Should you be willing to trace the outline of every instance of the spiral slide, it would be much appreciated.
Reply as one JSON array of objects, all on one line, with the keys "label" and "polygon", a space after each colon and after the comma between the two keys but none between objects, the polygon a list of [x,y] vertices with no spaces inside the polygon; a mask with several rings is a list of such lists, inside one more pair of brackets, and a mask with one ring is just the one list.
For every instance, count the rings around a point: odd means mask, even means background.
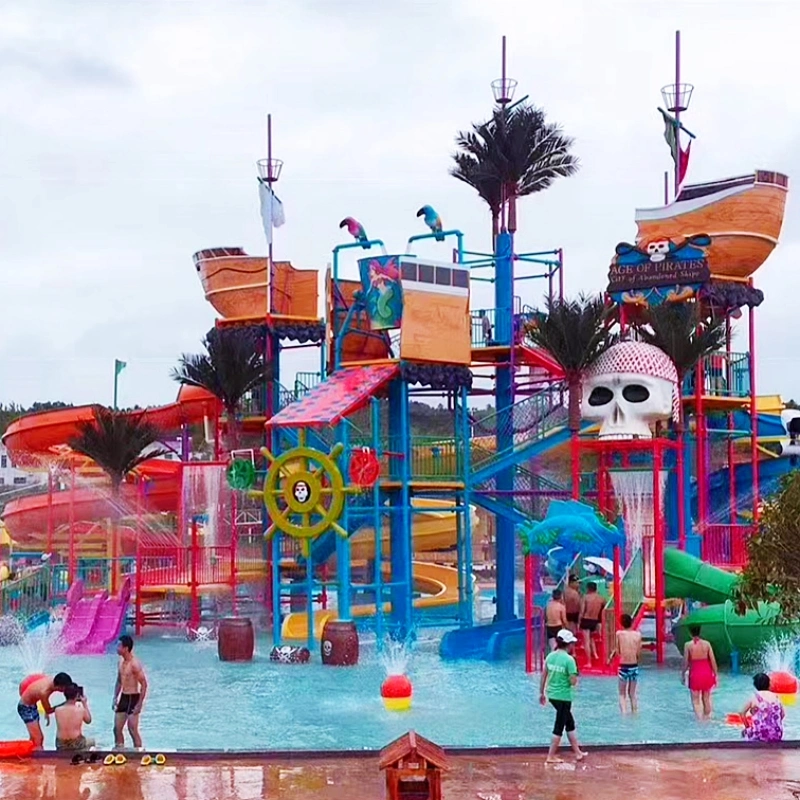
[{"label": "spiral slide", "polygon": [[682,551],[669,547],[665,552],[665,596],[691,599],[710,604],[690,613],[673,626],[676,644],[681,651],[685,643],[690,639],[689,628],[694,625],[701,625],[702,636],[711,643],[718,661],[724,663],[730,661],[731,653],[735,651],[745,660],[787,631],[784,627],[777,628],[775,623],[779,608],[777,604],[759,604],[758,609],[749,609],[742,615],[738,615],[732,598],[739,580],[738,576],[712,566]]},{"label": "spiral slide", "polygon": [[[448,549],[456,544],[456,513],[446,509],[454,504],[450,501],[414,499],[414,504],[431,508],[430,512],[416,514],[412,532],[414,551],[418,552]],[[412,562],[412,577],[415,591],[423,595],[414,600],[414,608],[442,610],[458,604],[458,571],[453,568],[430,563]],[[282,626],[282,638],[287,641],[306,641],[308,637],[308,620],[306,612],[294,612],[286,616]],[[362,528],[351,537],[351,553],[354,559],[374,559],[375,549],[374,528]],[[314,637],[319,640],[325,623],[339,617],[336,609],[314,611]],[[375,604],[354,605],[350,609],[353,618],[374,616],[376,612]],[[388,529],[382,532],[382,549],[386,550],[389,539]],[[384,603],[383,608],[384,613],[391,612],[391,603]],[[473,511],[473,527],[477,522],[477,514]]]}]

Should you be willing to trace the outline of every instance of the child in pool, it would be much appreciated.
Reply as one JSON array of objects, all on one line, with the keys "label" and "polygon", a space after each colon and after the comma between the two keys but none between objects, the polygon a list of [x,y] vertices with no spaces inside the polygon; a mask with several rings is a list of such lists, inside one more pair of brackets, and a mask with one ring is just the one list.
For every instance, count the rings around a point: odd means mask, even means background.
[{"label": "child in pool", "polygon": [[747,703],[741,713],[745,721],[745,726],[742,736],[749,741],[766,742],[777,742],[782,740],[783,736],[784,709],[779,697],[770,690],[770,679],[765,673],[757,673],[752,680],[756,692]]}]

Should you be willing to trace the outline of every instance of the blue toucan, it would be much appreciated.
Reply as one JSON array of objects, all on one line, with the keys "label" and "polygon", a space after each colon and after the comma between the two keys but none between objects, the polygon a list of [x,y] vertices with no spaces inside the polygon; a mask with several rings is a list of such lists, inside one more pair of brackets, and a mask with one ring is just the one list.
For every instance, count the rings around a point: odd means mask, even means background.
[{"label": "blue toucan", "polygon": [[339,227],[340,229],[346,227],[349,233],[361,244],[364,249],[369,249],[368,238],[363,225],[355,219],[351,217],[346,217],[340,222]]},{"label": "blue toucan", "polygon": [[442,221],[440,217],[433,207],[429,205],[424,205],[418,211],[416,217],[424,216],[424,221],[435,235],[437,241],[444,241]]}]

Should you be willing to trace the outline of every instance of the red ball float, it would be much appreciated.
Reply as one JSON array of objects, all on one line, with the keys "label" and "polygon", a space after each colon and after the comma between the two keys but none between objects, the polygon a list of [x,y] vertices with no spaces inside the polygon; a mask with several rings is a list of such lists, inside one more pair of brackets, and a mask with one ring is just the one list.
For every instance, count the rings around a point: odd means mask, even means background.
[{"label": "red ball float", "polygon": [[781,697],[784,703],[793,703],[798,692],[798,679],[793,675],[786,671],[777,671],[769,674],[770,682],[770,690]]},{"label": "red ball float", "polygon": [[413,687],[411,682],[406,675],[392,675],[385,680],[381,687],[381,696],[383,700],[385,708],[392,711],[404,711],[410,709],[413,692]]}]

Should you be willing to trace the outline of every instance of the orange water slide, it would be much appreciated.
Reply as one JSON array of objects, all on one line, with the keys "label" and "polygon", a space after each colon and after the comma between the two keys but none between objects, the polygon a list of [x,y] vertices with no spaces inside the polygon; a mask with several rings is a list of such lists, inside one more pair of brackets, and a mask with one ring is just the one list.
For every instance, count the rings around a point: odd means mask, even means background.
[{"label": "orange water slide", "polygon": [[[73,461],[76,470],[96,474],[96,467],[82,457],[69,453],[68,441],[79,432],[79,425],[92,419],[95,406],[88,405],[42,412],[22,417],[9,425],[3,440],[14,462],[20,465],[44,466],[49,459]],[[19,498],[6,504],[3,519],[12,539],[20,544],[34,544],[51,523],[55,529],[70,522],[72,505],[75,520],[80,521],[105,519],[111,515],[112,500],[91,487],[80,486],[72,491],[54,492],[51,499],[47,493]],[[153,458],[137,467],[137,472],[149,480],[143,498],[138,499],[136,486],[127,483],[121,488],[122,501],[134,506],[139,502],[144,513],[177,511],[180,488],[180,463]],[[209,392],[193,387],[182,387],[174,404],[128,412],[133,416],[142,416],[165,432],[177,431],[184,424],[198,423],[215,414],[217,401]]]}]

